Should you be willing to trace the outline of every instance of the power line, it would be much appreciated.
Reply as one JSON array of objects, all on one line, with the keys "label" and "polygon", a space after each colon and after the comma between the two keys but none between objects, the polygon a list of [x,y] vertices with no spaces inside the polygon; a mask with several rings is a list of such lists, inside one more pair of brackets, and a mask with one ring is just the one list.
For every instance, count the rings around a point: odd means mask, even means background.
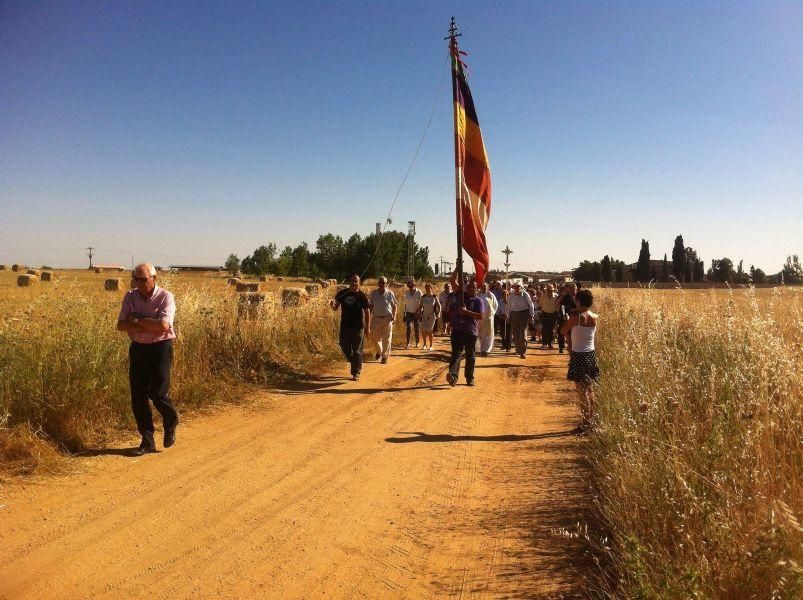
[{"label": "power line", "polygon": [[382,240],[388,226],[391,222],[391,215],[403,188],[418,156],[431,124],[440,98],[446,71],[446,65],[451,61],[447,60],[444,64],[439,85],[430,115],[423,133],[409,166],[394,197],[378,239],[376,248],[364,270],[361,275],[361,279],[363,278],[378,254],[380,249]]}]

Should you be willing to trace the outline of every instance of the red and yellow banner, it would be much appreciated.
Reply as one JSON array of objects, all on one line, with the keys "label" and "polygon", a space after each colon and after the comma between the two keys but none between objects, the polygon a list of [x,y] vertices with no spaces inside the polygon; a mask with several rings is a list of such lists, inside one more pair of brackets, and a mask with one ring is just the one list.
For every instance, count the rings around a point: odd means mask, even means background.
[{"label": "red and yellow banner", "polygon": [[482,282],[489,268],[490,260],[485,235],[491,208],[491,179],[489,163],[470,90],[466,80],[464,68],[456,42],[451,45],[453,90],[455,118],[455,165],[457,173],[458,198],[460,209],[459,214],[462,224],[462,246],[473,260],[478,284]]}]

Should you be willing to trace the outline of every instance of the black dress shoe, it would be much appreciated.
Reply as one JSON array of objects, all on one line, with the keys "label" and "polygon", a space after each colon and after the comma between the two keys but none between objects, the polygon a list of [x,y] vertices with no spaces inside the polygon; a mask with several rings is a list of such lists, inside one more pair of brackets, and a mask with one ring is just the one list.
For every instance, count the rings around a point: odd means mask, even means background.
[{"label": "black dress shoe", "polygon": [[141,456],[148,453],[156,453],[156,447],[142,446],[142,445],[132,450],[132,454],[135,456]]},{"label": "black dress shoe", "polygon": [[170,427],[165,429],[164,436],[163,446],[166,448],[171,447],[175,442],[176,437],[175,437],[178,420]]}]

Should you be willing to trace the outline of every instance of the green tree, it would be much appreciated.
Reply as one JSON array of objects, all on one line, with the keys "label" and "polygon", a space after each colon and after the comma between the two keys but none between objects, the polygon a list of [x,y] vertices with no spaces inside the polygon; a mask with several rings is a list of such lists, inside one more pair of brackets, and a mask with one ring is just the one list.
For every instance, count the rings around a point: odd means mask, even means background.
[{"label": "green tree", "polygon": [[282,276],[286,276],[290,274],[293,255],[293,248],[287,245],[280,254],[275,266],[275,274]]},{"label": "green tree", "polygon": [[712,259],[712,265],[709,271],[709,279],[718,282],[732,282],[735,276],[735,272],[732,260],[726,257],[721,259]]},{"label": "green tree", "polygon": [[767,282],[767,277],[765,273],[759,268],[754,268],[751,264],[750,273],[751,279],[754,284],[762,284]]},{"label": "green tree", "polygon": [[224,264],[224,268],[228,271],[231,276],[234,276],[238,274],[240,269],[240,260],[237,255],[233,253],[229,255]]},{"label": "green tree", "polygon": [[690,272],[687,272],[687,254],[682,235],[678,235],[675,240],[672,252],[672,273],[676,280],[680,282],[685,282]]},{"label": "green tree", "polygon": [[650,258],[649,242],[642,238],[641,247],[637,263],[636,272],[637,281],[645,283],[649,281],[651,277]]},{"label": "green tree", "polygon": [[780,273],[785,284],[795,284],[803,282],[803,270],[798,255],[787,256],[787,259]]},{"label": "green tree", "polygon": [[624,261],[618,260],[614,261],[615,267],[615,280],[618,282],[623,282],[625,278],[625,265]]},{"label": "green tree", "polygon": [[601,281],[607,282],[611,282],[614,278],[612,264],[611,259],[609,255],[605,255],[601,262]]},{"label": "green tree", "polygon": [[662,267],[662,281],[664,282],[668,282],[669,280],[669,270],[668,265],[667,254],[665,253],[664,255]]},{"label": "green tree", "polygon": [[313,261],[317,268],[322,272],[333,278],[340,280],[346,277],[346,262],[345,245],[341,237],[328,233],[318,237],[316,244],[317,251],[313,257]]},{"label": "green tree", "polygon": [[289,274],[295,277],[303,277],[309,275],[310,267],[309,261],[310,255],[307,243],[303,242],[291,251],[291,260]]},{"label": "green tree", "polygon": [[252,275],[262,275],[275,271],[275,263],[276,247],[275,243],[271,242],[266,245],[262,245],[256,249],[253,253],[242,260],[241,267],[243,272]]}]

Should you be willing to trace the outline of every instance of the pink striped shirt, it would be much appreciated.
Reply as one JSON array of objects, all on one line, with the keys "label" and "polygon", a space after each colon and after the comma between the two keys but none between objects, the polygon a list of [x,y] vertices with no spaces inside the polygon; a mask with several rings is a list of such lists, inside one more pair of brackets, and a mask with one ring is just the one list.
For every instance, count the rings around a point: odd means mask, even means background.
[{"label": "pink striped shirt", "polygon": [[123,300],[121,310],[118,317],[118,321],[125,321],[130,315],[139,318],[152,318],[167,321],[170,325],[166,331],[156,332],[146,331],[128,332],[130,339],[134,342],[145,344],[150,344],[176,338],[173,325],[176,309],[174,297],[172,293],[156,285],[149,299],[145,299],[137,289],[128,290]]}]

